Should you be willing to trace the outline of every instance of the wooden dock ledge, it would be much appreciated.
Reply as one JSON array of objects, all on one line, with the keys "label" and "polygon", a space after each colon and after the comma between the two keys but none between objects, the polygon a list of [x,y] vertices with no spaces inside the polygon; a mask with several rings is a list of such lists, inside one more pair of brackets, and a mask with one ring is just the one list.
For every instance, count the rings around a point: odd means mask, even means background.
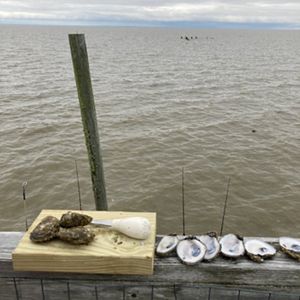
[{"label": "wooden dock ledge", "polygon": [[[212,262],[188,266],[181,264],[176,257],[162,258],[156,258],[153,276],[104,275],[65,273],[23,272],[15,272],[12,267],[11,253],[17,245],[24,233],[20,232],[0,232],[0,300],[21,299],[86,299],[157,299],[273,299],[299,299],[300,291],[300,262],[289,258],[279,251],[273,259],[260,264],[251,261],[244,257],[234,261],[219,257]],[[269,238],[260,238],[271,243],[278,247],[277,239]],[[158,235],[157,240],[161,239]]]}]

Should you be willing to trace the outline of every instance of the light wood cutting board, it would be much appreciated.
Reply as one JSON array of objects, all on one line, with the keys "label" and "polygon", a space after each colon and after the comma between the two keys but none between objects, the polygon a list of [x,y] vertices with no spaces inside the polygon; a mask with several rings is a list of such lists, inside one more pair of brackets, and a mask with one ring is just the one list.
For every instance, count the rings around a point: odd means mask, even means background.
[{"label": "light wood cutting board", "polygon": [[147,218],[151,225],[151,234],[147,240],[135,240],[108,228],[103,228],[93,225],[87,225],[95,231],[96,235],[94,241],[87,245],[72,245],[59,240],[54,240],[44,243],[34,243],[29,239],[30,233],[45,216],[51,215],[60,218],[62,214],[68,212],[64,210],[43,210],[30,227],[12,254],[13,262],[13,267],[15,271],[34,271],[57,272],[93,273],[106,274],[126,274],[149,275],[153,273],[154,253],[156,230],[156,213],[136,212],[100,211],[74,211],[89,215],[95,219],[110,219],[132,217],[138,216]]}]

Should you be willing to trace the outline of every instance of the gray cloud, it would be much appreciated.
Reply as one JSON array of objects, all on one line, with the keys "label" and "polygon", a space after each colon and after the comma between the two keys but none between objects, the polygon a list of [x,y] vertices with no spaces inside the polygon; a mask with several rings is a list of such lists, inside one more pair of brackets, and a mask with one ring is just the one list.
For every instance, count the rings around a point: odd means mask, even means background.
[{"label": "gray cloud", "polygon": [[100,1],[92,0],[88,1],[80,0],[75,1],[65,0],[49,0],[39,1],[33,0],[13,1],[15,0],[4,1],[0,0],[0,19],[20,19],[59,20],[63,21],[74,20],[80,20],[87,21],[91,20],[134,21],[182,21],[205,22],[271,23],[300,24],[300,1],[292,0],[256,0],[252,1],[234,0],[224,0],[208,1],[190,0],[186,1],[172,0],[154,0],[150,1],[142,0],[117,0],[113,1],[105,0]]}]

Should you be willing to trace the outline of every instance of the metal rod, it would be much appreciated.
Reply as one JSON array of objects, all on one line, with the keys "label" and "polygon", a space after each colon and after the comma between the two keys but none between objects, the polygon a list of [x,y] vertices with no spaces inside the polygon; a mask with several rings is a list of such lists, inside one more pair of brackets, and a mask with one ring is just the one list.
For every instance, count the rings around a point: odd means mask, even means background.
[{"label": "metal rod", "polygon": [[176,285],[175,283],[173,287],[174,295],[174,299],[177,300],[177,293],[176,289]]},{"label": "metal rod", "polygon": [[70,286],[70,284],[68,280],[67,283],[67,290],[68,300],[71,300]]},{"label": "metal rod", "polygon": [[123,286],[123,291],[122,296],[123,294],[123,300],[127,299],[126,298],[126,293],[125,286]]},{"label": "metal rod", "polygon": [[187,234],[186,233],[185,228],[185,206],[184,189],[184,167],[182,167],[182,221],[183,231],[183,235]]},{"label": "metal rod", "polygon": [[208,300],[212,299],[211,298],[211,287],[209,287],[208,296]]},{"label": "metal rod", "polygon": [[80,190],[80,186],[79,177],[77,163],[76,159],[75,158],[75,163],[76,175],[77,181],[78,195],[79,205],[79,209],[82,210],[81,194]]},{"label": "metal rod", "polygon": [[99,300],[98,291],[98,289],[96,285],[95,288],[95,292],[96,300]]},{"label": "metal rod", "polygon": [[268,298],[268,300],[272,299],[271,298],[272,294],[270,291]]},{"label": "metal rod", "polygon": [[105,184],[102,159],[99,138],[96,113],[89,66],[87,49],[84,34],[69,34],[69,40],[74,72],[77,88],[79,102],[80,106],[83,128],[90,166],[91,177],[94,195],[96,210],[107,210],[107,205]]},{"label": "metal rod", "polygon": [[220,236],[222,236],[223,232],[223,230],[225,218],[226,211],[228,198],[229,190],[231,178],[229,177],[227,185],[227,189],[226,194],[224,205],[222,219],[220,232]]},{"label": "metal rod", "polygon": [[13,277],[14,286],[16,295],[16,299],[19,300],[20,299],[19,294],[18,288],[17,285],[16,279],[17,278]]},{"label": "metal rod", "polygon": [[23,211],[25,222],[25,229],[27,232],[28,228],[27,211],[26,202],[26,191],[27,181],[25,181],[24,183],[23,181],[22,187],[23,203]]},{"label": "metal rod", "polygon": [[45,294],[43,280],[42,278],[40,281],[41,286],[42,298],[44,300],[45,300]]}]

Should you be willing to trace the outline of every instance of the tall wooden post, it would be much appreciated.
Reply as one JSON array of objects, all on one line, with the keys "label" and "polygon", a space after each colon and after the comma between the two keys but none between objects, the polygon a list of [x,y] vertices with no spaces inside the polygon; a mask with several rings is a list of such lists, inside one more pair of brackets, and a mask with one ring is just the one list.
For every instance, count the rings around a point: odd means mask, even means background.
[{"label": "tall wooden post", "polygon": [[105,185],[99,138],[96,115],[92,85],[90,75],[88,57],[84,34],[69,34],[69,40],[73,64],[74,74],[75,76],[81,113],[83,127],[90,166],[92,183],[93,187],[96,209],[99,210],[107,210],[107,206]]}]

